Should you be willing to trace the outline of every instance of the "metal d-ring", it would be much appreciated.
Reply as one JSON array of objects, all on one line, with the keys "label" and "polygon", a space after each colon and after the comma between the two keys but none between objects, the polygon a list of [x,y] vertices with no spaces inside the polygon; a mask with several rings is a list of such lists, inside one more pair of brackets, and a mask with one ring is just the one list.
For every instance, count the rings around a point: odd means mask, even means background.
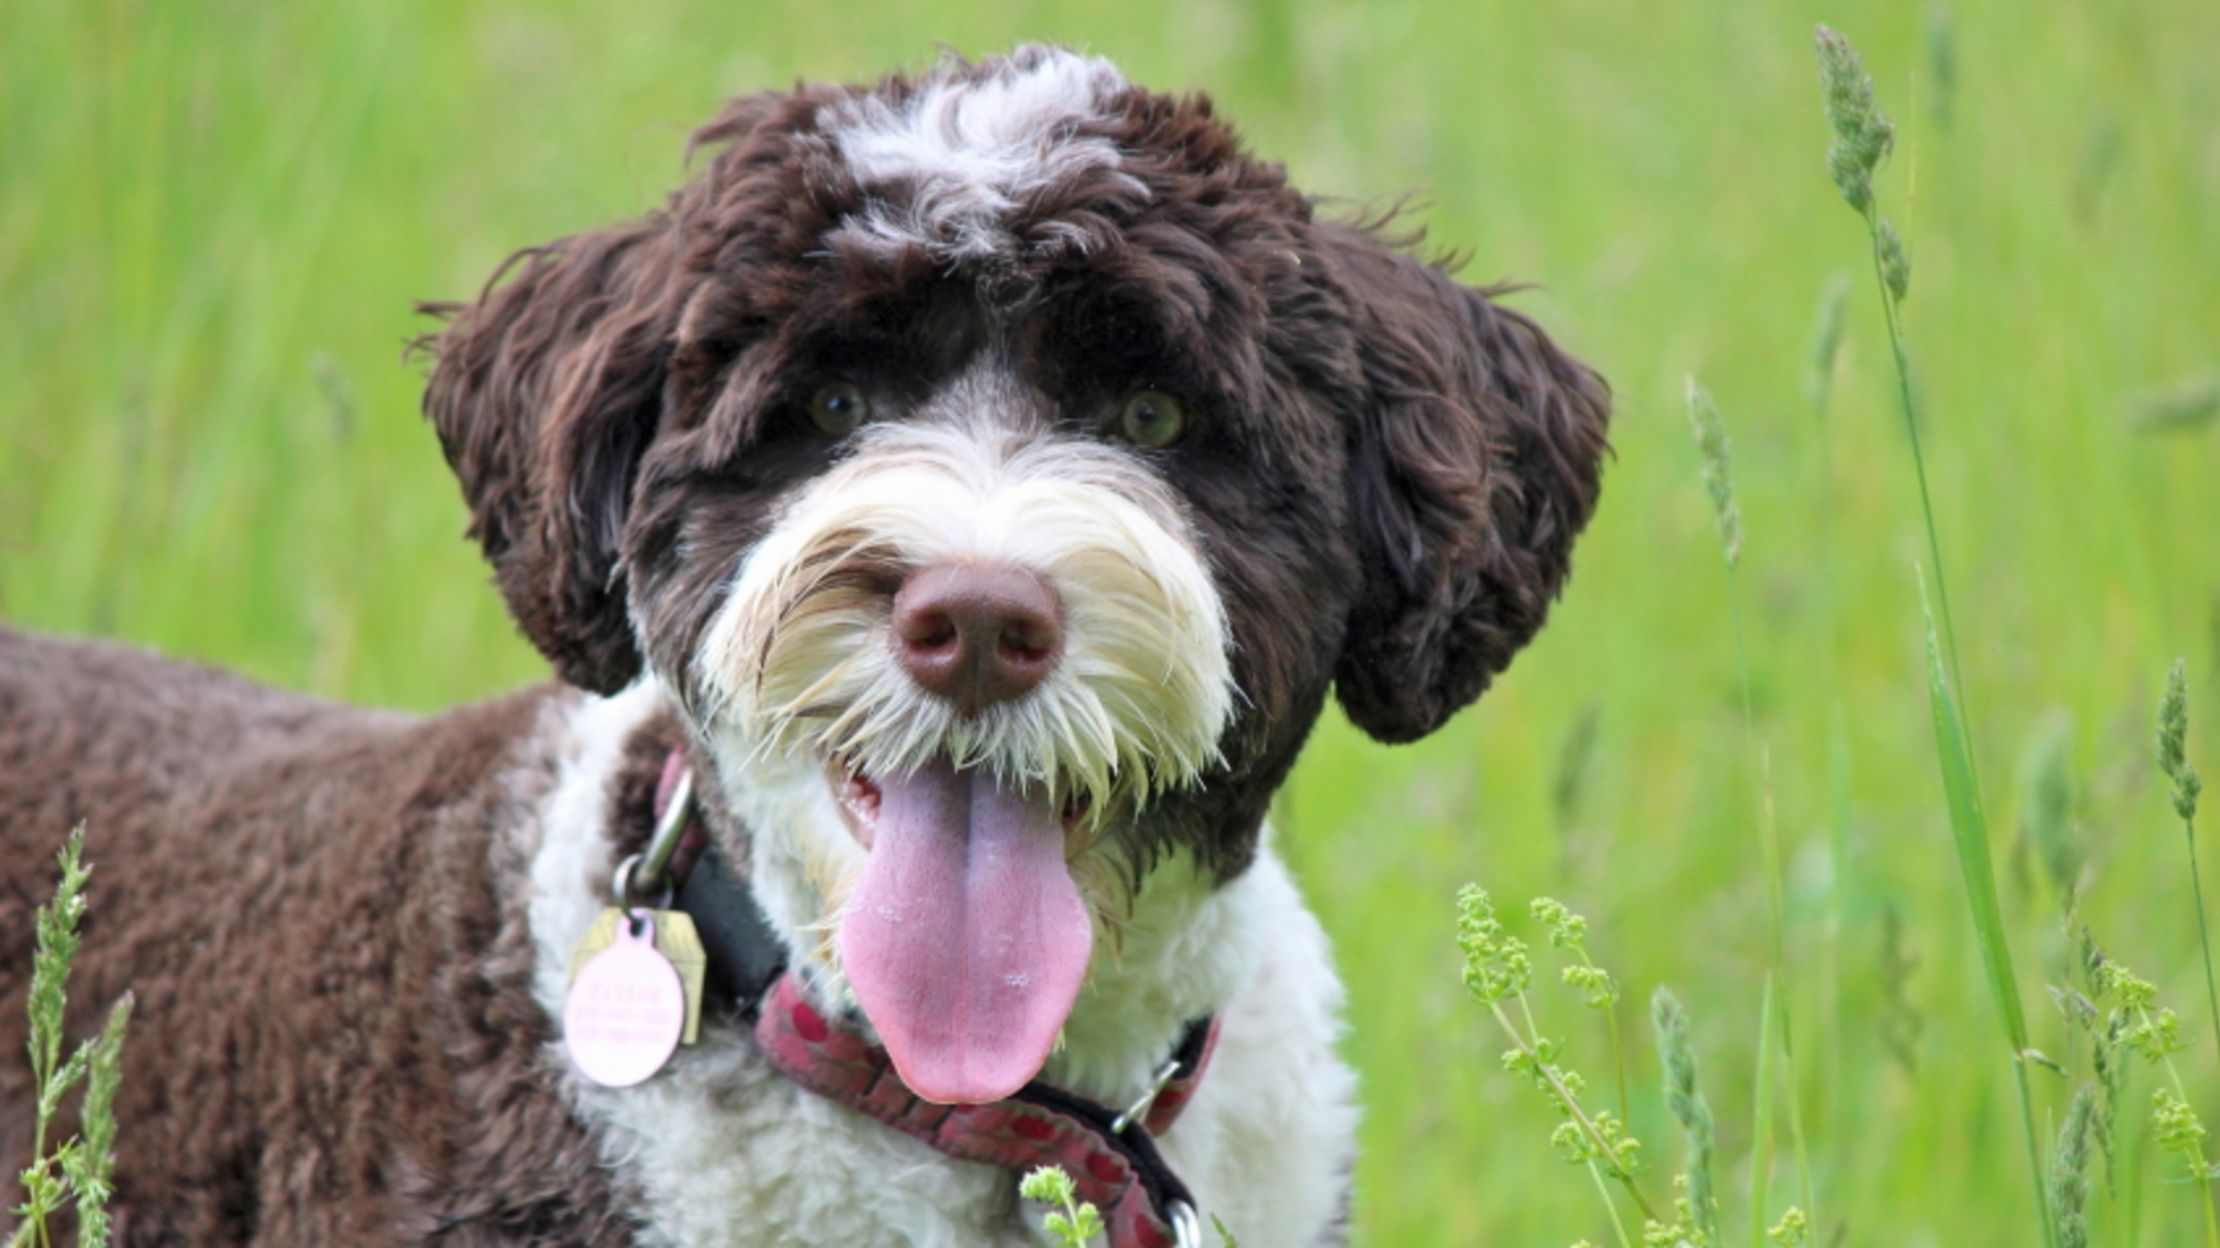
[{"label": "metal d-ring", "polygon": [[667,870],[693,813],[693,772],[688,766],[681,771],[665,808],[644,850],[627,856],[617,865],[613,879],[613,892],[621,907],[629,908],[643,904],[651,890],[658,899],[653,909],[668,909],[674,896],[674,886],[667,876]]},{"label": "metal d-ring", "polygon": [[1181,1071],[1181,1062],[1175,1057],[1163,1064],[1153,1075],[1150,1084],[1143,1094],[1112,1121],[1110,1129],[1112,1134],[1122,1134],[1126,1129],[1145,1116],[1162,1093]]},{"label": "metal d-ring", "polygon": [[1176,1248],[1201,1248],[1202,1240],[1198,1215],[1192,1205],[1184,1201],[1175,1200],[1170,1206],[1168,1212],[1175,1239]]}]

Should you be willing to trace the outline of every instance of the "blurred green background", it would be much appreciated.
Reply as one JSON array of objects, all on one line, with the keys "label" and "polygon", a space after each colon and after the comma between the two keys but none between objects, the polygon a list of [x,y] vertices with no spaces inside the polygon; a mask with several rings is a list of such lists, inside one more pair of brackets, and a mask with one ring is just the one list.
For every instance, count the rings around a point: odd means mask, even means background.
[{"label": "blurred green background", "polygon": [[[1498,1068],[1499,1041],[1461,990],[1450,934],[1454,886],[1478,878],[1513,903],[1548,892],[1590,915],[1592,953],[1616,973],[1653,1200],[1679,1162],[1648,1042],[1647,993],[1668,983],[1689,1006],[1719,1133],[1727,1234],[1743,1235],[1767,916],[1754,766],[1743,728],[1729,589],[1680,402],[1684,375],[1701,376],[1727,416],[1748,538],[1741,583],[1755,703],[1785,855],[1787,992],[1821,1244],[2029,1244],[2036,1236],[2006,1050],[1986,993],[1946,829],[1920,662],[1917,504],[1861,227],[1827,182],[1810,29],[1824,19],[1859,44],[1901,135],[1879,191],[1914,255],[1908,329],[2007,913],[2039,1048],[2076,1053],[2042,984],[2063,982],[2059,889],[2020,841],[2022,756],[2063,732],[2086,919],[2183,1014],[2193,1047],[2178,1059],[2208,1117],[2220,1108],[2181,839],[2151,765],[2152,711],[2166,663],[2189,656],[2193,756],[2220,773],[2220,436],[2196,400],[2220,380],[2220,10],[2208,1],[1924,6],[1482,2],[1296,3],[483,4],[406,0],[307,5],[16,0],[0,16],[0,618],[33,628],[124,637],[333,696],[432,709],[543,677],[461,534],[465,515],[416,404],[423,366],[402,360],[414,299],[469,296],[510,249],[650,208],[680,177],[684,135],[730,93],[919,64],[941,43],[978,53],[1045,38],[1104,52],[1148,85],[1210,91],[1253,143],[1313,192],[1368,200],[1416,188],[1436,241],[1471,251],[1470,277],[1539,282],[1517,300],[1615,383],[1617,455],[1568,595],[1539,641],[1480,704],[1423,745],[1390,751],[1326,722],[1282,804],[1281,841],[1338,944],[1367,1116],[1355,1211],[1360,1244],[1612,1243],[1589,1178],[1550,1153],[1548,1105]],[[2119,1189],[2092,1202],[2097,1243],[2190,1243],[2198,1190],[2163,1176],[2147,1133],[2148,1072],[2126,1098]],[[1854,278],[1832,403],[1822,415],[1806,397],[1815,305],[1837,272]],[[1602,1021],[1547,982],[1536,1003],[1602,1097],[1611,1058]],[[2038,1125],[2061,1116],[2071,1083],[2036,1071]],[[1772,1210],[1795,1194],[1784,1124]],[[2152,393],[2176,396],[2173,425],[2154,429]]]}]

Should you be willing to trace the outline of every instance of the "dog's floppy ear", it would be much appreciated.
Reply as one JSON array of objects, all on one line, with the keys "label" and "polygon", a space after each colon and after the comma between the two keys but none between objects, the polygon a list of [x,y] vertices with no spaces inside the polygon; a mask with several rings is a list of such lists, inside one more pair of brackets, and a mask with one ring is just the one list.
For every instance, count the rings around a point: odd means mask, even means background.
[{"label": "dog's floppy ear", "polygon": [[[473,305],[425,307],[454,317],[444,330],[425,341],[438,358],[423,400],[471,511],[469,534],[481,543],[517,624],[567,681],[595,692],[615,692],[637,675],[641,662],[626,610],[620,542],[636,469],[663,418],[668,366],[690,285],[685,279],[689,219],[732,151],[728,146],[707,177],[674,195],[667,209],[629,224],[572,236],[512,255]],[[739,98],[693,137],[693,147],[742,140],[782,96],[766,95]]]},{"label": "dog's floppy ear", "polygon": [[1362,375],[1350,465],[1353,514],[1364,578],[1336,671],[1337,695],[1352,721],[1379,740],[1398,742],[1422,737],[1480,694],[1539,627],[1568,573],[1571,544],[1594,510],[1609,407],[1609,388],[1598,375],[1560,350],[1530,319],[1491,300],[1499,291],[1471,288],[1387,245],[1362,227],[1323,226],[1321,232],[1328,268],[1350,303]]},{"label": "dog's floppy ear", "polygon": [[665,367],[677,313],[677,239],[669,217],[659,214],[625,226],[577,235],[512,256],[477,302],[462,309],[432,345],[438,357],[423,402],[471,509],[470,534],[481,543],[518,625],[566,680],[597,692],[613,692],[636,675],[640,661],[626,616],[618,554],[634,470],[659,421]]}]

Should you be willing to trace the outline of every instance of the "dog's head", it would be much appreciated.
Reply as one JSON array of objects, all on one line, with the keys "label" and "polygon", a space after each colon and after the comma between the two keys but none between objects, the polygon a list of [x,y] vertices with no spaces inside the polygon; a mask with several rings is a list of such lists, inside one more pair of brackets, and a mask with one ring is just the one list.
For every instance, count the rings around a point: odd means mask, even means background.
[{"label": "dog's head", "polygon": [[739,100],[695,137],[715,155],[659,214],[527,251],[442,333],[426,402],[515,618],[569,682],[609,693],[651,670],[677,695],[726,806],[754,831],[758,886],[778,918],[860,1003],[913,1089],[936,1100],[997,1100],[1041,1066],[1089,968],[1093,937],[1166,852],[1228,880],[1251,860],[1266,808],[1332,688],[1353,721],[1385,742],[1419,738],[1478,695],[1542,623],[1596,497],[1607,388],[1527,320],[1360,226],[1322,222],[1278,168],[1248,156],[1203,98],[1149,94],[1101,60],[1037,47],[861,88],[809,87]]}]

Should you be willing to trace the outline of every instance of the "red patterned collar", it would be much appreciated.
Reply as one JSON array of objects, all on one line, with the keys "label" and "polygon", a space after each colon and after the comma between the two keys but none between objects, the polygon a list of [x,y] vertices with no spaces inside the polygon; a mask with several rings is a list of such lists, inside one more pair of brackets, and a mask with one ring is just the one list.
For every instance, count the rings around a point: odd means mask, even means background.
[{"label": "red patterned collar", "polygon": [[[648,851],[681,909],[693,917],[709,956],[708,982],[721,1007],[753,1020],[756,1039],[771,1066],[799,1085],[961,1160],[997,1165],[1020,1174],[1040,1166],[1059,1166],[1073,1178],[1078,1197],[1101,1211],[1111,1248],[1199,1248],[1201,1238],[1192,1196],[1158,1151],[1154,1137],[1170,1127],[1191,1098],[1211,1058],[1219,1030],[1215,1017],[1191,1021],[1145,1095],[1124,1111],[1035,1079],[1006,1100],[984,1105],[942,1105],[921,1100],[899,1079],[886,1052],[855,1030],[826,1017],[811,1004],[797,973],[785,969],[786,953],[743,878],[732,870],[701,827],[682,750],[671,751],[655,798],[657,840],[671,843]],[[630,858],[618,872],[619,893],[629,892],[637,873]]]},{"label": "red patterned collar", "polygon": [[943,1105],[920,1100],[901,1082],[885,1052],[856,1032],[829,1021],[808,1002],[795,974],[781,976],[761,1004],[754,1033],[770,1064],[802,1087],[872,1117],[957,1159],[997,1165],[1021,1174],[1039,1166],[1058,1165],[1073,1177],[1079,1198],[1098,1206],[1113,1248],[1163,1248],[1200,1243],[1192,1198],[1155,1148],[1154,1135],[1168,1128],[1191,1097],[1216,1044],[1216,1020],[1202,1020],[1190,1027],[1178,1053],[1162,1067],[1152,1093],[1123,1113],[1078,1094],[1035,1080],[1008,1099],[986,1105]]}]

